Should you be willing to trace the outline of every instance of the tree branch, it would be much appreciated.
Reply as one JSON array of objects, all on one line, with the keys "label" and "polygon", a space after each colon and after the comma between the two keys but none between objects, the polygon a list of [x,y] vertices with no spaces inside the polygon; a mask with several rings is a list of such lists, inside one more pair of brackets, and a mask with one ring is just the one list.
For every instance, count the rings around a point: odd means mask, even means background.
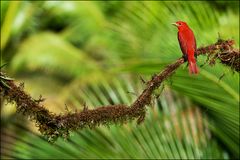
[{"label": "tree branch", "polygon": [[[56,140],[60,136],[64,137],[68,137],[70,131],[72,131],[88,127],[91,128],[101,125],[108,125],[112,123],[124,123],[130,120],[137,119],[138,124],[144,121],[146,110],[145,106],[150,104],[153,91],[159,87],[163,81],[169,77],[178,69],[180,65],[184,63],[184,58],[179,58],[173,63],[165,67],[163,71],[157,75],[153,76],[151,80],[146,83],[146,87],[137,99],[129,106],[123,104],[106,106],[98,107],[96,109],[90,110],[83,108],[85,110],[74,113],[67,113],[63,115],[57,115],[52,113],[41,105],[42,99],[35,100],[29,95],[23,91],[23,83],[17,86],[14,81],[6,77],[4,73],[0,72],[0,91],[1,97],[3,97],[9,102],[16,102],[17,112],[27,116],[31,118],[36,124],[42,134],[48,137],[48,140],[52,142]],[[216,59],[219,59],[221,63],[226,65],[239,72],[240,64],[239,50],[233,48],[234,40],[219,40],[215,44],[204,47],[199,48],[196,52],[197,56],[202,54],[208,56],[208,61],[210,64],[214,64]]]}]

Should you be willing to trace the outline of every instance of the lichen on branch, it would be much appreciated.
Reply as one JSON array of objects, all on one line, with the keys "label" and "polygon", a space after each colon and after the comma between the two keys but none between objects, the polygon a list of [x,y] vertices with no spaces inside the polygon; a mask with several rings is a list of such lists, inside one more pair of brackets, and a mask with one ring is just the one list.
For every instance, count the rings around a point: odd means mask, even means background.
[{"label": "lichen on branch", "polygon": [[215,44],[207,46],[208,47],[201,47],[197,49],[197,55],[203,54],[208,56],[208,61],[210,65],[214,65],[216,60],[220,60],[221,63],[226,65],[230,67],[234,70],[238,72],[240,71],[240,54],[239,49],[237,49],[233,48],[234,42],[235,44],[234,40],[225,40],[219,39]]},{"label": "lichen on branch", "polygon": [[[24,88],[22,84],[18,86],[15,84],[14,80],[7,78],[3,72],[0,72],[0,91],[1,97],[5,98],[9,102],[16,102],[17,112],[29,117],[33,121],[35,122],[40,131],[43,135],[47,136],[49,141],[53,142],[59,137],[68,137],[70,131],[72,131],[89,127],[89,128],[93,128],[100,125],[105,125],[121,123],[125,123],[134,119],[137,119],[138,124],[144,121],[146,110],[146,106],[150,105],[152,96],[155,89],[156,89],[160,86],[162,82],[172,75],[184,62],[184,58],[179,58],[174,62],[170,65],[166,66],[164,70],[158,74],[153,76],[151,80],[146,83],[146,87],[133,103],[129,106],[122,104],[105,106],[97,107],[91,110],[84,107],[83,111],[78,111],[74,113],[68,113],[61,115],[57,115],[51,112],[45,107],[42,104],[43,99],[35,100],[23,90]],[[218,58],[222,63],[230,67],[238,72],[240,71],[240,56],[239,50],[233,48],[234,40],[218,40],[216,43],[205,47],[200,47],[196,52],[197,55],[208,55],[208,62],[213,65]]]}]

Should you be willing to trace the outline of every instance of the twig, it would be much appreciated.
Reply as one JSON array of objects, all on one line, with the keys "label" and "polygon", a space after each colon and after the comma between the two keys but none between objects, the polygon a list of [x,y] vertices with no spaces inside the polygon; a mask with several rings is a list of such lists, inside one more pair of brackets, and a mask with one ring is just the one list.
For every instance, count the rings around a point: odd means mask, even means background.
[{"label": "twig", "polygon": [[[41,97],[37,100],[35,100],[29,95],[23,91],[23,85],[17,86],[12,79],[6,78],[4,73],[0,72],[0,91],[1,95],[10,102],[16,102],[17,112],[21,113],[31,118],[36,124],[39,128],[39,130],[43,135],[47,136],[49,141],[53,142],[60,136],[64,137],[68,137],[69,131],[73,131],[78,129],[87,128],[85,127],[93,128],[100,125],[107,125],[112,124],[123,123],[138,118],[137,122],[138,124],[144,121],[146,110],[145,106],[150,104],[153,91],[159,87],[163,81],[170,77],[179,67],[180,65],[184,63],[184,58],[179,58],[173,63],[165,67],[163,71],[157,75],[154,75],[151,80],[146,83],[146,87],[137,99],[133,103],[132,105],[128,106],[124,104],[105,106],[97,107],[91,110],[85,105],[83,111],[72,113],[68,112],[64,115],[57,115],[50,112],[39,103],[43,101]],[[233,69],[239,72],[239,62],[239,50],[233,49],[233,41],[231,40],[223,41],[225,40],[218,40],[218,42],[212,45],[206,47],[202,47],[197,50],[197,55],[205,54],[212,58],[208,59],[211,63],[217,59],[220,59],[221,63],[229,66]]]}]

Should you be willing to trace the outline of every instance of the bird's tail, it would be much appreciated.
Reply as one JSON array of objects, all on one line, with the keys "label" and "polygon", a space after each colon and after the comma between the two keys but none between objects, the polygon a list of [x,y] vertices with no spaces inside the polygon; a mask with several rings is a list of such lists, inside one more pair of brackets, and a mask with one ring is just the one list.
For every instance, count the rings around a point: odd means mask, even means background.
[{"label": "bird's tail", "polygon": [[190,58],[188,59],[189,67],[189,73],[192,74],[198,74],[198,70],[195,58],[193,57],[194,58]]}]

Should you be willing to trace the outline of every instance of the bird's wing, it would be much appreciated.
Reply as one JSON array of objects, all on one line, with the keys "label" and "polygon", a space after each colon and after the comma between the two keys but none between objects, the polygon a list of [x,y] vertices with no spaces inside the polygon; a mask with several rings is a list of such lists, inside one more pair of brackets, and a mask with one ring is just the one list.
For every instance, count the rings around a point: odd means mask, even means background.
[{"label": "bird's wing", "polygon": [[185,39],[184,41],[184,38],[182,34],[178,32],[178,39],[182,53],[186,55],[187,53],[187,43]]}]

